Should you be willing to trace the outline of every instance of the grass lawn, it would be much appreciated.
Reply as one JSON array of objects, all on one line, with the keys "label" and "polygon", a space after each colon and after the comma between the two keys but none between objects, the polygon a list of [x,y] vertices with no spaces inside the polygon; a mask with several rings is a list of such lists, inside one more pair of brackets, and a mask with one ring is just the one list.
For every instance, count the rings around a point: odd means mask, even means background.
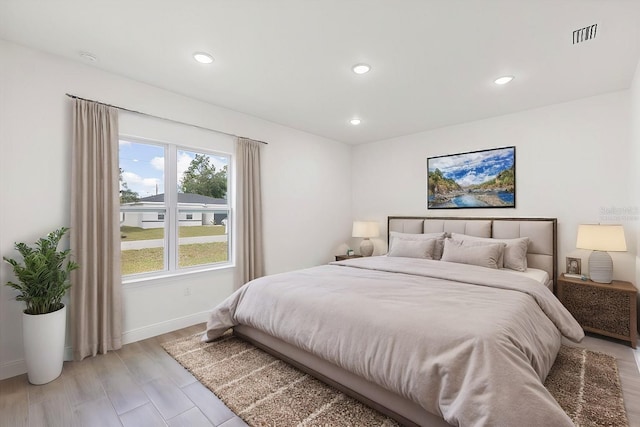
[{"label": "grass lawn", "polygon": [[[139,227],[121,226],[121,241],[128,241],[162,239],[164,238],[164,228],[158,228],[144,229]],[[179,227],[179,238],[188,237],[210,236],[217,235],[224,235],[225,229],[224,225],[208,225],[204,226],[183,226]]]},{"label": "grass lawn", "polygon": [[[210,243],[179,245],[179,266],[181,268],[199,265],[220,262],[228,261],[227,246],[227,242],[214,242]],[[123,275],[150,272],[163,270],[163,248],[147,248],[149,249],[131,250],[123,250],[121,256],[121,267]],[[200,228],[198,227],[182,227],[185,228]]]}]

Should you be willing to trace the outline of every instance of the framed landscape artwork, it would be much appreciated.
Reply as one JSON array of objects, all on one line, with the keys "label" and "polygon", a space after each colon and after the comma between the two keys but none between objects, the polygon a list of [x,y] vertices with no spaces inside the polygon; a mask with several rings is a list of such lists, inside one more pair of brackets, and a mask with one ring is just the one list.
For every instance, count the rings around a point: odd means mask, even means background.
[{"label": "framed landscape artwork", "polygon": [[516,195],[515,162],[515,146],[455,154],[427,158],[427,209],[490,208],[515,208]]}]

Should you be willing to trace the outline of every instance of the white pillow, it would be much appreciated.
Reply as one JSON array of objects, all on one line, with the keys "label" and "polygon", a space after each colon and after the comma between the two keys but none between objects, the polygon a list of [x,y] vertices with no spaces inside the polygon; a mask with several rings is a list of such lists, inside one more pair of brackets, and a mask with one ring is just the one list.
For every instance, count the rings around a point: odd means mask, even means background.
[{"label": "white pillow", "polygon": [[498,262],[504,247],[504,243],[488,244],[481,242],[466,242],[449,238],[444,241],[444,249],[441,261],[451,262],[475,265],[494,269],[498,269]]},{"label": "white pillow", "polygon": [[436,239],[435,247],[433,253],[433,259],[438,260],[441,258],[444,245],[444,240],[446,236],[446,232],[432,233],[418,234],[404,233],[392,231],[389,233],[390,239],[389,246],[391,247],[395,239],[410,240],[425,240]]},{"label": "white pillow", "polygon": [[529,238],[527,237],[508,239],[504,239],[484,238],[466,235],[462,234],[452,233],[452,238],[456,240],[482,242],[491,244],[496,243],[504,243],[505,245],[503,260],[499,268],[505,268],[523,272],[527,270],[527,254],[529,242]]},{"label": "white pillow", "polygon": [[433,259],[433,253],[436,242],[434,238],[426,240],[412,240],[394,239],[387,255],[391,257],[407,257],[414,258]]}]

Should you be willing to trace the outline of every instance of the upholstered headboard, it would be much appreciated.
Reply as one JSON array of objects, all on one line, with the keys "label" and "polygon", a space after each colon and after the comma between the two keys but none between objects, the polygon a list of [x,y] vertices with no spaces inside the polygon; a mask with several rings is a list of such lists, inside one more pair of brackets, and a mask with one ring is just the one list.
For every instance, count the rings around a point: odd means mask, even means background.
[{"label": "upholstered headboard", "polygon": [[527,256],[527,263],[529,267],[544,270],[548,273],[554,284],[554,291],[557,278],[557,218],[494,218],[472,217],[415,217],[389,216],[388,221],[388,233],[392,231],[417,234],[437,232],[458,233],[481,237],[508,238],[528,237],[530,241]]}]

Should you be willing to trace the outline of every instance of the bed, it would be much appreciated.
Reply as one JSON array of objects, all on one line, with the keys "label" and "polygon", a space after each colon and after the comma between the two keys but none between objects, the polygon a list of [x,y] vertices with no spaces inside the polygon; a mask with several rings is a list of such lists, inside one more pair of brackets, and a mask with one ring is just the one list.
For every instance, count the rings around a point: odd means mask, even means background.
[{"label": "bed", "polygon": [[[547,218],[494,218],[388,217],[389,255],[354,259],[258,279],[242,287],[212,311],[203,340],[213,340],[233,326],[234,333],[388,415],[405,425],[442,426],[537,425],[572,426],[572,422],[542,384],[557,355],[563,336],[578,342],[584,336],[581,328],[552,293],[557,264],[556,245],[556,220]],[[501,267],[514,262],[525,271],[513,272]],[[513,256],[526,240],[524,260]],[[477,265],[477,260],[490,263],[490,267]],[[412,256],[415,251],[427,256]]]}]

